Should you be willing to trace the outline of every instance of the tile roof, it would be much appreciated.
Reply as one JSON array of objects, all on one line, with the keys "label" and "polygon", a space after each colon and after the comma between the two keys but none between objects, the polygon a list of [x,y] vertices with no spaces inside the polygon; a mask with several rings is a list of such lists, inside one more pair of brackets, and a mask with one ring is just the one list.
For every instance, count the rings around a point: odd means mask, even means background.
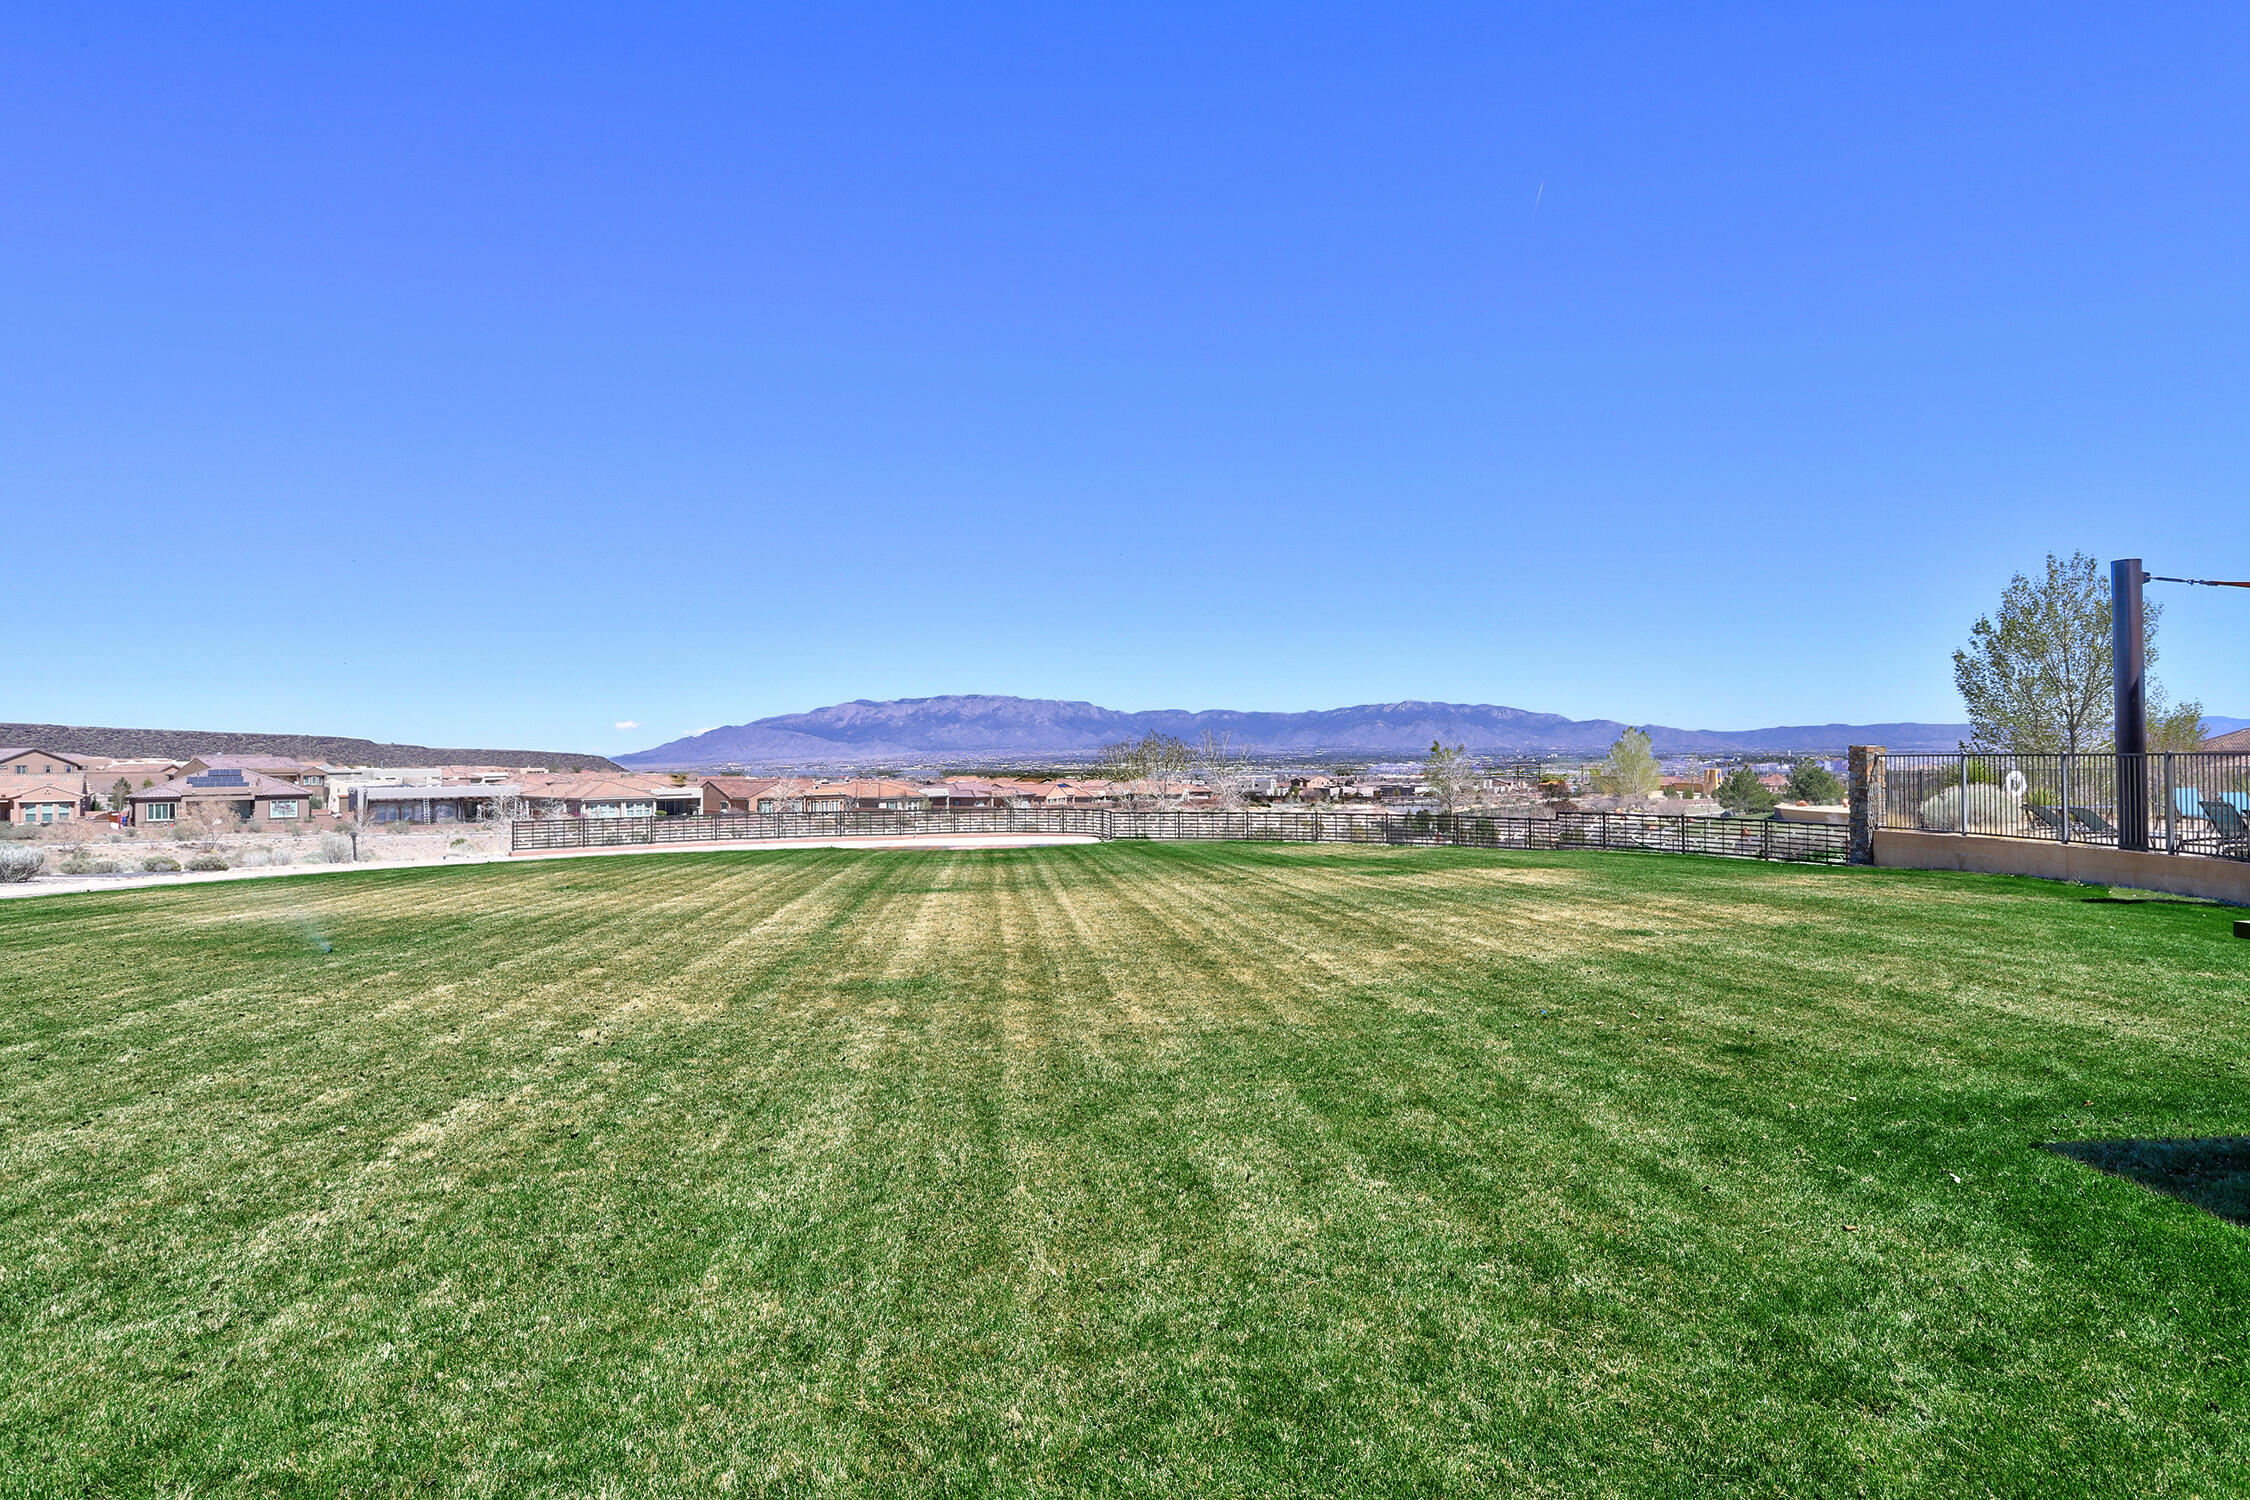
[{"label": "tile roof", "polygon": [[293,758],[267,755],[236,755],[215,754],[194,756],[186,764],[200,764],[208,769],[235,769],[260,772],[286,771],[300,774],[317,769]]},{"label": "tile roof", "polygon": [[699,785],[717,789],[723,796],[739,800],[755,796],[779,784],[779,778],[750,778],[735,776],[714,776],[703,778]]},{"label": "tile roof", "polygon": [[221,770],[240,770],[242,784],[212,784],[201,774],[179,776],[160,784],[134,791],[128,800],[135,802],[147,800],[208,800],[241,801],[270,797],[303,798],[308,795],[306,788],[267,776],[253,769],[228,767]]},{"label": "tile roof", "polygon": [[22,785],[0,782],[0,802],[51,802],[64,801],[75,803],[83,797],[82,789],[64,783],[48,780]]},{"label": "tile roof", "polygon": [[[536,800],[591,801],[653,801],[657,793],[648,787],[635,785],[615,777],[596,774],[583,774],[575,776],[552,777],[526,782],[523,795]],[[683,794],[693,793],[693,788],[674,789]]]},{"label": "tile roof", "polygon": [[37,753],[62,762],[71,767],[81,769],[86,765],[88,757],[70,755],[34,746],[0,747],[0,760],[9,760],[22,755]]},{"label": "tile roof", "polygon": [[362,802],[381,801],[441,801],[491,798],[518,795],[523,789],[512,784],[480,782],[453,782],[449,783],[389,786],[381,785],[363,785],[354,789]]}]

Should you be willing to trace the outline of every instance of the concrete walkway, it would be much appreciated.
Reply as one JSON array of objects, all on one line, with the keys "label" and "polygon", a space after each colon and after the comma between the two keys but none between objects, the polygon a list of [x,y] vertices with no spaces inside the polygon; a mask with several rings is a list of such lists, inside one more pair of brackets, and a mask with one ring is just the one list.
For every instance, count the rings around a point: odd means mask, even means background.
[{"label": "concrete walkway", "polygon": [[0,885],[0,899],[188,885],[268,878],[595,857],[721,851],[743,852],[832,848],[881,849],[1000,849],[1097,843],[1092,835],[982,834],[975,835],[867,836],[667,844],[485,855],[460,855],[428,859],[343,865],[311,864],[189,873],[69,876],[44,875],[24,883]]}]

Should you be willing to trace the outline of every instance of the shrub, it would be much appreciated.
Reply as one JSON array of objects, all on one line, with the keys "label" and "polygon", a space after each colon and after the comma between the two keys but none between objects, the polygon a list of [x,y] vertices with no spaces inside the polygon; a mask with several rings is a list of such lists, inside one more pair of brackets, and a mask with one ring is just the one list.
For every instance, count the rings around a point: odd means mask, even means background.
[{"label": "shrub", "polygon": [[141,865],[142,870],[153,873],[161,873],[178,872],[182,867],[179,861],[163,855],[153,855],[142,860]]},{"label": "shrub", "polygon": [[122,871],[122,865],[116,861],[110,860],[99,860],[92,863],[91,873],[100,874],[116,874]]},{"label": "shrub", "polygon": [[0,882],[13,883],[28,881],[44,867],[46,860],[45,851],[36,847],[13,844],[0,848]]},{"label": "shrub", "polygon": [[198,855],[186,863],[185,869],[192,871],[206,872],[211,871],[222,871],[229,868],[229,863],[225,858],[214,852],[209,852]]},{"label": "shrub", "polygon": [[238,856],[236,863],[243,868],[264,868],[273,862],[271,853],[268,849],[254,847],[241,852]]},{"label": "shrub", "polygon": [[[2014,802],[1998,787],[1974,781],[1973,776],[1967,792],[1967,832],[2006,833],[2014,828],[2018,815]],[[1963,832],[1963,791],[1957,785],[1941,791],[1924,801],[1917,812],[1924,829],[1943,832]]]},{"label": "shrub", "polygon": [[94,872],[94,862],[83,848],[73,847],[67,851],[58,865],[58,872],[67,875],[82,875]]},{"label": "shrub", "polygon": [[331,864],[351,863],[354,856],[352,842],[346,834],[332,831],[320,834],[320,858]]}]

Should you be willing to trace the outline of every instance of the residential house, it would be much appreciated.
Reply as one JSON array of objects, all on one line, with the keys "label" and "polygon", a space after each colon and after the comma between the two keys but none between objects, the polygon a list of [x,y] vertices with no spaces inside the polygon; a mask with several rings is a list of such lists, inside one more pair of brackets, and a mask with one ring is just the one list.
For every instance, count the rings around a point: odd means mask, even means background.
[{"label": "residential house", "polygon": [[531,815],[598,818],[651,817],[658,816],[658,798],[653,788],[632,784],[616,776],[596,773],[547,777],[528,782],[521,788],[524,801]]},{"label": "residential house", "polygon": [[2231,753],[2250,753],[2250,727],[2201,741],[2199,749],[2204,752]]},{"label": "residential house", "polygon": [[990,780],[974,778],[947,778],[923,787],[924,802],[932,809],[957,810],[1008,806],[1006,790]]},{"label": "residential house", "polygon": [[1092,807],[1110,805],[1117,795],[1117,782],[1100,778],[1060,779],[1048,784],[1040,805],[1055,807]]},{"label": "residential house", "polygon": [[39,747],[0,747],[0,821],[24,824],[74,820],[82,814],[87,798],[86,770],[96,757],[59,753]]},{"label": "residential house", "polygon": [[778,778],[750,778],[735,776],[706,777],[700,784],[701,800],[700,811],[706,815],[744,814],[757,812],[756,802],[759,795],[778,784]]},{"label": "residential house", "polygon": [[496,817],[523,792],[521,786],[479,781],[447,784],[363,785],[354,788],[352,795],[355,808],[368,820],[377,823],[405,822],[414,823],[468,822]]},{"label": "residential house", "polygon": [[33,777],[21,784],[12,774],[0,782],[0,821],[26,826],[73,822],[81,818],[84,799],[83,785],[76,777],[67,780]]},{"label": "residential house", "polygon": [[126,797],[132,791],[170,780],[183,772],[183,763],[175,759],[159,758],[89,758],[86,780],[89,796],[114,812],[125,812],[123,805],[110,805],[116,800],[115,789],[120,780],[126,784]]},{"label": "residential house", "polygon": [[83,787],[83,779],[90,765],[100,758],[81,755],[68,755],[38,747],[0,747],[0,782],[16,781],[19,786],[27,786],[29,782],[16,779],[36,777],[59,784],[68,784],[76,780]]},{"label": "residential house", "polygon": [[654,801],[657,816],[685,816],[699,814],[702,808],[702,793],[700,784],[686,779],[663,774],[627,773],[604,773],[617,782],[646,791]]},{"label": "residential house", "polygon": [[928,805],[924,787],[916,783],[878,778],[855,778],[844,781],[824,784],[809,795],[824,802],[840,801],[840,807],[823,807],[818,810],[923,811]]},{"label": "residential house", "polygon": [[181,775],[194,775],[212,771],[233,770],[255,773],[274,780],[304,787],[314,810],[319,810],[325,806],[328,793],[328,768],[281,756],[212,754],[190,758],[181,768]]},{"label": "residential house", "polygon": [[289,823],[308,817],[313,810],[308,788],[252,770],[225,767],[185,773],[163,783],[135,791],[129,799],[131,819],[136,826],[168,826],[185,820],[211,824],[251,821]]},{"label": "residential house", "polygon": [[805,797],[820,783],[806,778],[781,778],[755,793],[755,811],[762,813],[806,812]]}]

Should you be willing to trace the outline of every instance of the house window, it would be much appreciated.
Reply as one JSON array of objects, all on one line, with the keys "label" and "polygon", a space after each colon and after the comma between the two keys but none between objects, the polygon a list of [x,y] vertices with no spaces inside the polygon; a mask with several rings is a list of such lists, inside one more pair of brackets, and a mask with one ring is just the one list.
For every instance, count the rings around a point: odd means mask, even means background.
[{"label": "house window", "polygon": [[145,820],[151,822],[169,822],[174,820],[176,815],[176,804],[169,802],[151,802],[143,805],[142,815]]},{"label": "house window", "polygon": [[269,805],[269,816],[275,819],[293,819],[299,816],[299,803],[292,799],[272,800]]}]

